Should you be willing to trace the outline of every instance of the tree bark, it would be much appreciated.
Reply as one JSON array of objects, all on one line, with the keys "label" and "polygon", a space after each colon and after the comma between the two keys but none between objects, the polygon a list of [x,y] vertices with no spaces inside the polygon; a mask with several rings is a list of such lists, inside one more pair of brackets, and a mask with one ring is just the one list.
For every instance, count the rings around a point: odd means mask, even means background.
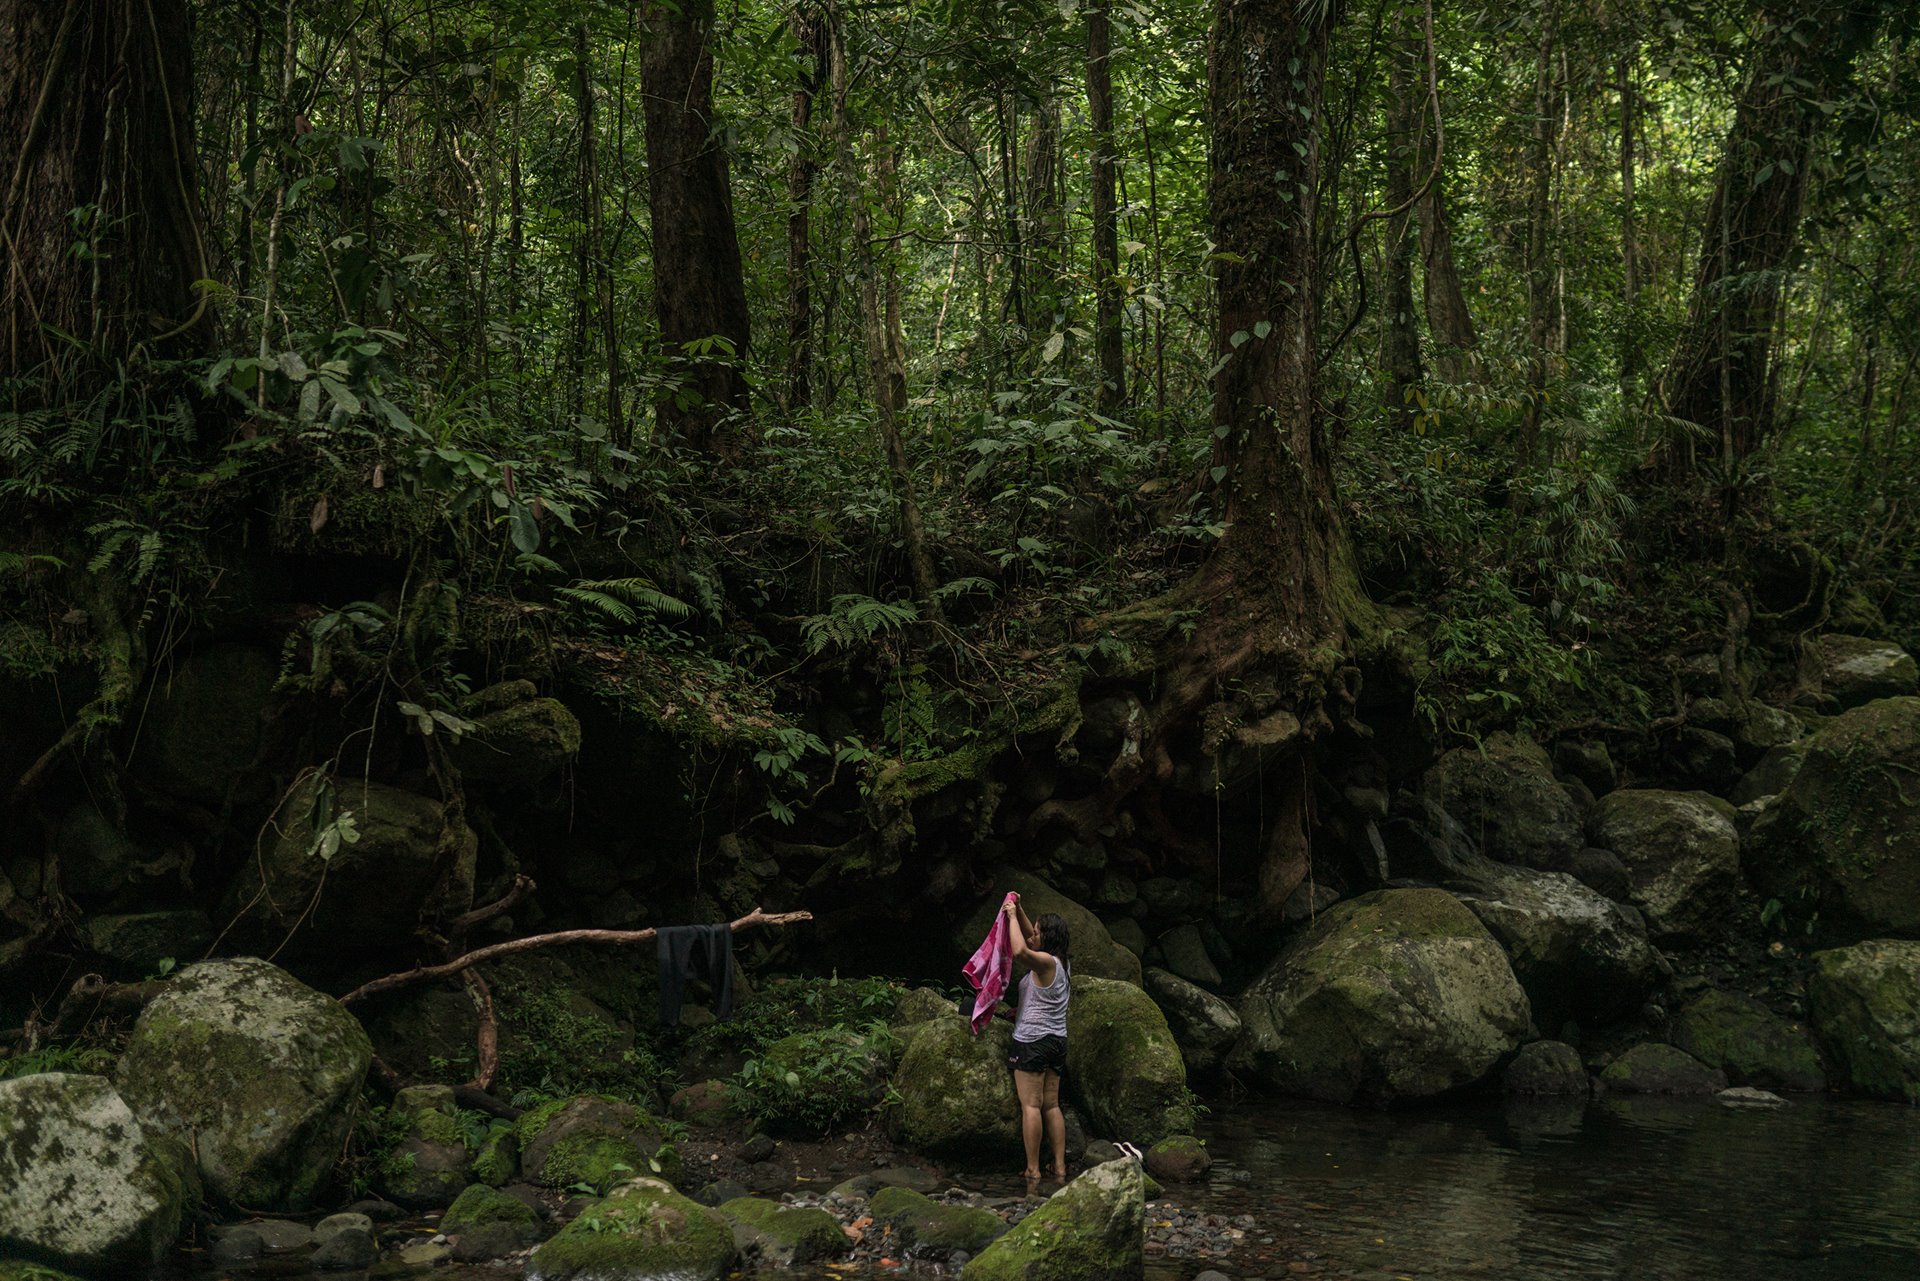
[{"label": "tree bark", "polygon": [[791,96],[790,122],[793,150],[788,172],[787,359],[785,402],[789,414],[812,406],[813,323],[811,287],[812,268],[810,214],[816,166],[811,127],[813,105],[822,77],[821,17],[803,2],[789,17],[789,26],[798,46],[796,83]]},{"label": "tree bark", "polygon": [[1383,290],[1383,318],[1387,326],[1385,361],[1387,378],[1386,409],[1389,415],[1406,424],[1420,413],[1413,395],[1425,379],[1412,294],[1413,260],[1412,213],[1417,180],[1413,168],[1417,151],[1416,130],[1420,97],[1418,77],[1409,75],[1409,60],[1415,51],[1403,40],[1395,39],[1388,53],[1387,137],[1386,142],[1386,200],[1389,208],[1403,210],[1388,220]]},{"label": "tree bark", "polygon": [[1528,164],[1528,209],[1525,265],[1528,305],[1528,377],[1517,451],[1522,466],[1533,461],[1544,411],[1550,347],[1552,340],[1553,298],[1552,247],[1549,225],[1554,176],[1553,130],[1549,120],[1553,105],[1553,72],[1558,0],[1545,0],[1538,39]]},{"label": "tree bark", "polygon": [[[1727,138],[1720,171],[1707,214],[1687,321],[1658,385],[1667,413],[1701,428],[1721,466],[1733,466],[1767,438],[1773,427],[1772,340],[1783,296],[1782,275],[1797,251],[1814,142],[1823,116],[1817,104],[1842,87],[1858,54],[1871,41],[1878,25],[1878,5],[1866,0],[1808,22],[1778,21],[1763,35]],[[1666,449],[1666,462],[1685,470],[1697,454],[1691,440],[1675,440]]]},{"label": "tree bark", "polygon": [[[191,104],[194,90],[190,14],[185,0],[9,0],[0,4],[0,251],[6,262],[0,309],[6,327],[0,377],[43,375],[56,383],[69,383],[95,354],[105,356],[103,373],[137,347],[174,353],[206,342],[210,334],[208,307],[194,298],[192,283],[211,274],[201,207]],[[80,341],[77,351],[58,335]]]},{"label": "tree bark", "polygon": [[1616,64],[1616,85],[1619,101],[1620,125],[1618,150],[1621,191],[1621,215],[1622,301],[1625,315],[1620,329],[1619,376],[1624,394],[1640,371],[1639,325],[1637,315],[1639,288],[1639,250],[1637,238],[1635,184],[1636,175],[1634,137],[1635,123],[1632,69],[1637,47],[1630,43]]},{"label": "tree bark", "polygon": [[1091,178],[1092,268],[1096,308],[1094,342],[1099,381],[1095,407],[1101,414],[1115,414],[1127,399],[1122,333],[1115,183],[1116,143],[1113,122],[1113,95],[1110,66],[1111,48],[1110,0],[1092,0],[1087,14],[1087,92],[1092,139],[1090,167]]},{"label": "tree bark", "polygon": [[649,200],[654,253],[654,297],[660,340],[668,355],[688,359],[682,395],[664,395],[658,407],[660,432],[698,451],[729,458],[737,453],[743,436],[736,418],[747,410],[749,395],[742,368],[749,346],[749,318],[732,203],[727,154],[715,135],[712,104],[714,0],[644,0],[643,21],[647,43],[642,66]]},{"label": "tree bark", "polygon": [[[1443,168],[1429,183],[1416,205],[1422,268],[1423,300],[1435,368],[1446,382],[1458,384],[1474,379],[1473,352],[1477,345],[1477,335],[1453,256],[1451,222],[1445,199],[1446,176]],[[1424,175],[1433,168],[1435,135],[1423,125],[1419,131],[1419,172]]]}]

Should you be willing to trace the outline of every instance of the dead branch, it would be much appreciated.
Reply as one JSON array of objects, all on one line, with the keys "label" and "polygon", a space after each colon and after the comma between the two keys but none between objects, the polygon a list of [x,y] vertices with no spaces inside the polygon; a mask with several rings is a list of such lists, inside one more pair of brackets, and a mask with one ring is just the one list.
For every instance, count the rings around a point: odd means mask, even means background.
[{"label": "dead branch", "polygon": [[493,903],[476,908],[455,918],[448,926],[449,937],[461,939],[476,926],[510,911],[534,892],[536,885],[532,878],[519,873],[510,890],[501,898]]},{"label": "dead branch", "polygon": [[[638,945],[652,942],[657,936],[657,927],[638,930],[581,929],[525,937],[475,949],[445,963],[421,967],[371,980],[339,998],[342,1004],[351,1004],[368,996],[454,975],[465,969],[505,956],[552,946],[574,943],[603,943],[617,945]],[[813,919],[811,912],[766,913],[758,908],[729,924],[735,933],[758,926],[778,926]]]}]

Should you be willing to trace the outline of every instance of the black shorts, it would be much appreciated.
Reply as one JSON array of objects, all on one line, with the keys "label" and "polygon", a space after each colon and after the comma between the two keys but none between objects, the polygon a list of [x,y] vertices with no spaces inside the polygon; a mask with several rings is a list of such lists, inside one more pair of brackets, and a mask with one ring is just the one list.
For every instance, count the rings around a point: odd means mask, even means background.
[{"label": "black shorts", "polygon": [[1067,1066],[1067,1042],[1064,1036],[1048,1035],[1031,1042],[1014,1041],[1008,1064],[1015,1070],[1036,1073],[1051,1071],[1064,1077]]}]

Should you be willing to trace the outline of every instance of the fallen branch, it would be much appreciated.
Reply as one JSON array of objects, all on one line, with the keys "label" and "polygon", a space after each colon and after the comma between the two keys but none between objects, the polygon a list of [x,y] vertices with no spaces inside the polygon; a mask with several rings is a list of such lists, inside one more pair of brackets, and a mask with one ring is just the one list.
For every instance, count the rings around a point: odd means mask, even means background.
[{"label": "fallen branch", "polygon": [[508,912],[533,893],[536,886],[531,877],[521,874],[516,876],[512,888],[500,899],[493,903],[476,908],[454,919],[448,926],[449,937],[461,939],[474,927]]},{"label": "fallen branch", "polygon": [[[421,967],[371,980],[339,998],[342,1004],[351,1004],[372,995],[454,975],[471,967],[505,956],[552,946],[576,943],[603,943],[617,945],[636,945],[652,942],[658,935],[657,927],[636,930],[580,929],[525,937],[475,949],[445,963]],[[759,926],[776,926],[814,919],[811,912],[766,913],[758,908],[729,924],[734,933]]]}]

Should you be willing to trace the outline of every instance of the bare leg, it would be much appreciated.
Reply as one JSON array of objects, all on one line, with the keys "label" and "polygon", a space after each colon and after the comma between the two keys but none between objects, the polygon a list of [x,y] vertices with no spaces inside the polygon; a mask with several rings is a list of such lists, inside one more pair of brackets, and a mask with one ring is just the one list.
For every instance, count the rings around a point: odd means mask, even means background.
[{"label": "bare leg", "polygon": [[1032,1183],[1041,1178],[1040,1147],[1043,1124],[1043,1074],[1015,1070],[1013,1074],[1017,1092],[1022,1106],[1022,1133],[1026,1156],[1025,1177]]},{"label": "bare leg", "polygon": [[[1054,1175],[1065,1180],[1067,1173],[1065,1118],[1059,1100],[1060,1075],[1050,1071],[1043,1074],[1043,1098],[1042,1109],[1054,1159]],[[1038,1152],[1030,1149],[1030,1164],[1037,1164]]]}]

